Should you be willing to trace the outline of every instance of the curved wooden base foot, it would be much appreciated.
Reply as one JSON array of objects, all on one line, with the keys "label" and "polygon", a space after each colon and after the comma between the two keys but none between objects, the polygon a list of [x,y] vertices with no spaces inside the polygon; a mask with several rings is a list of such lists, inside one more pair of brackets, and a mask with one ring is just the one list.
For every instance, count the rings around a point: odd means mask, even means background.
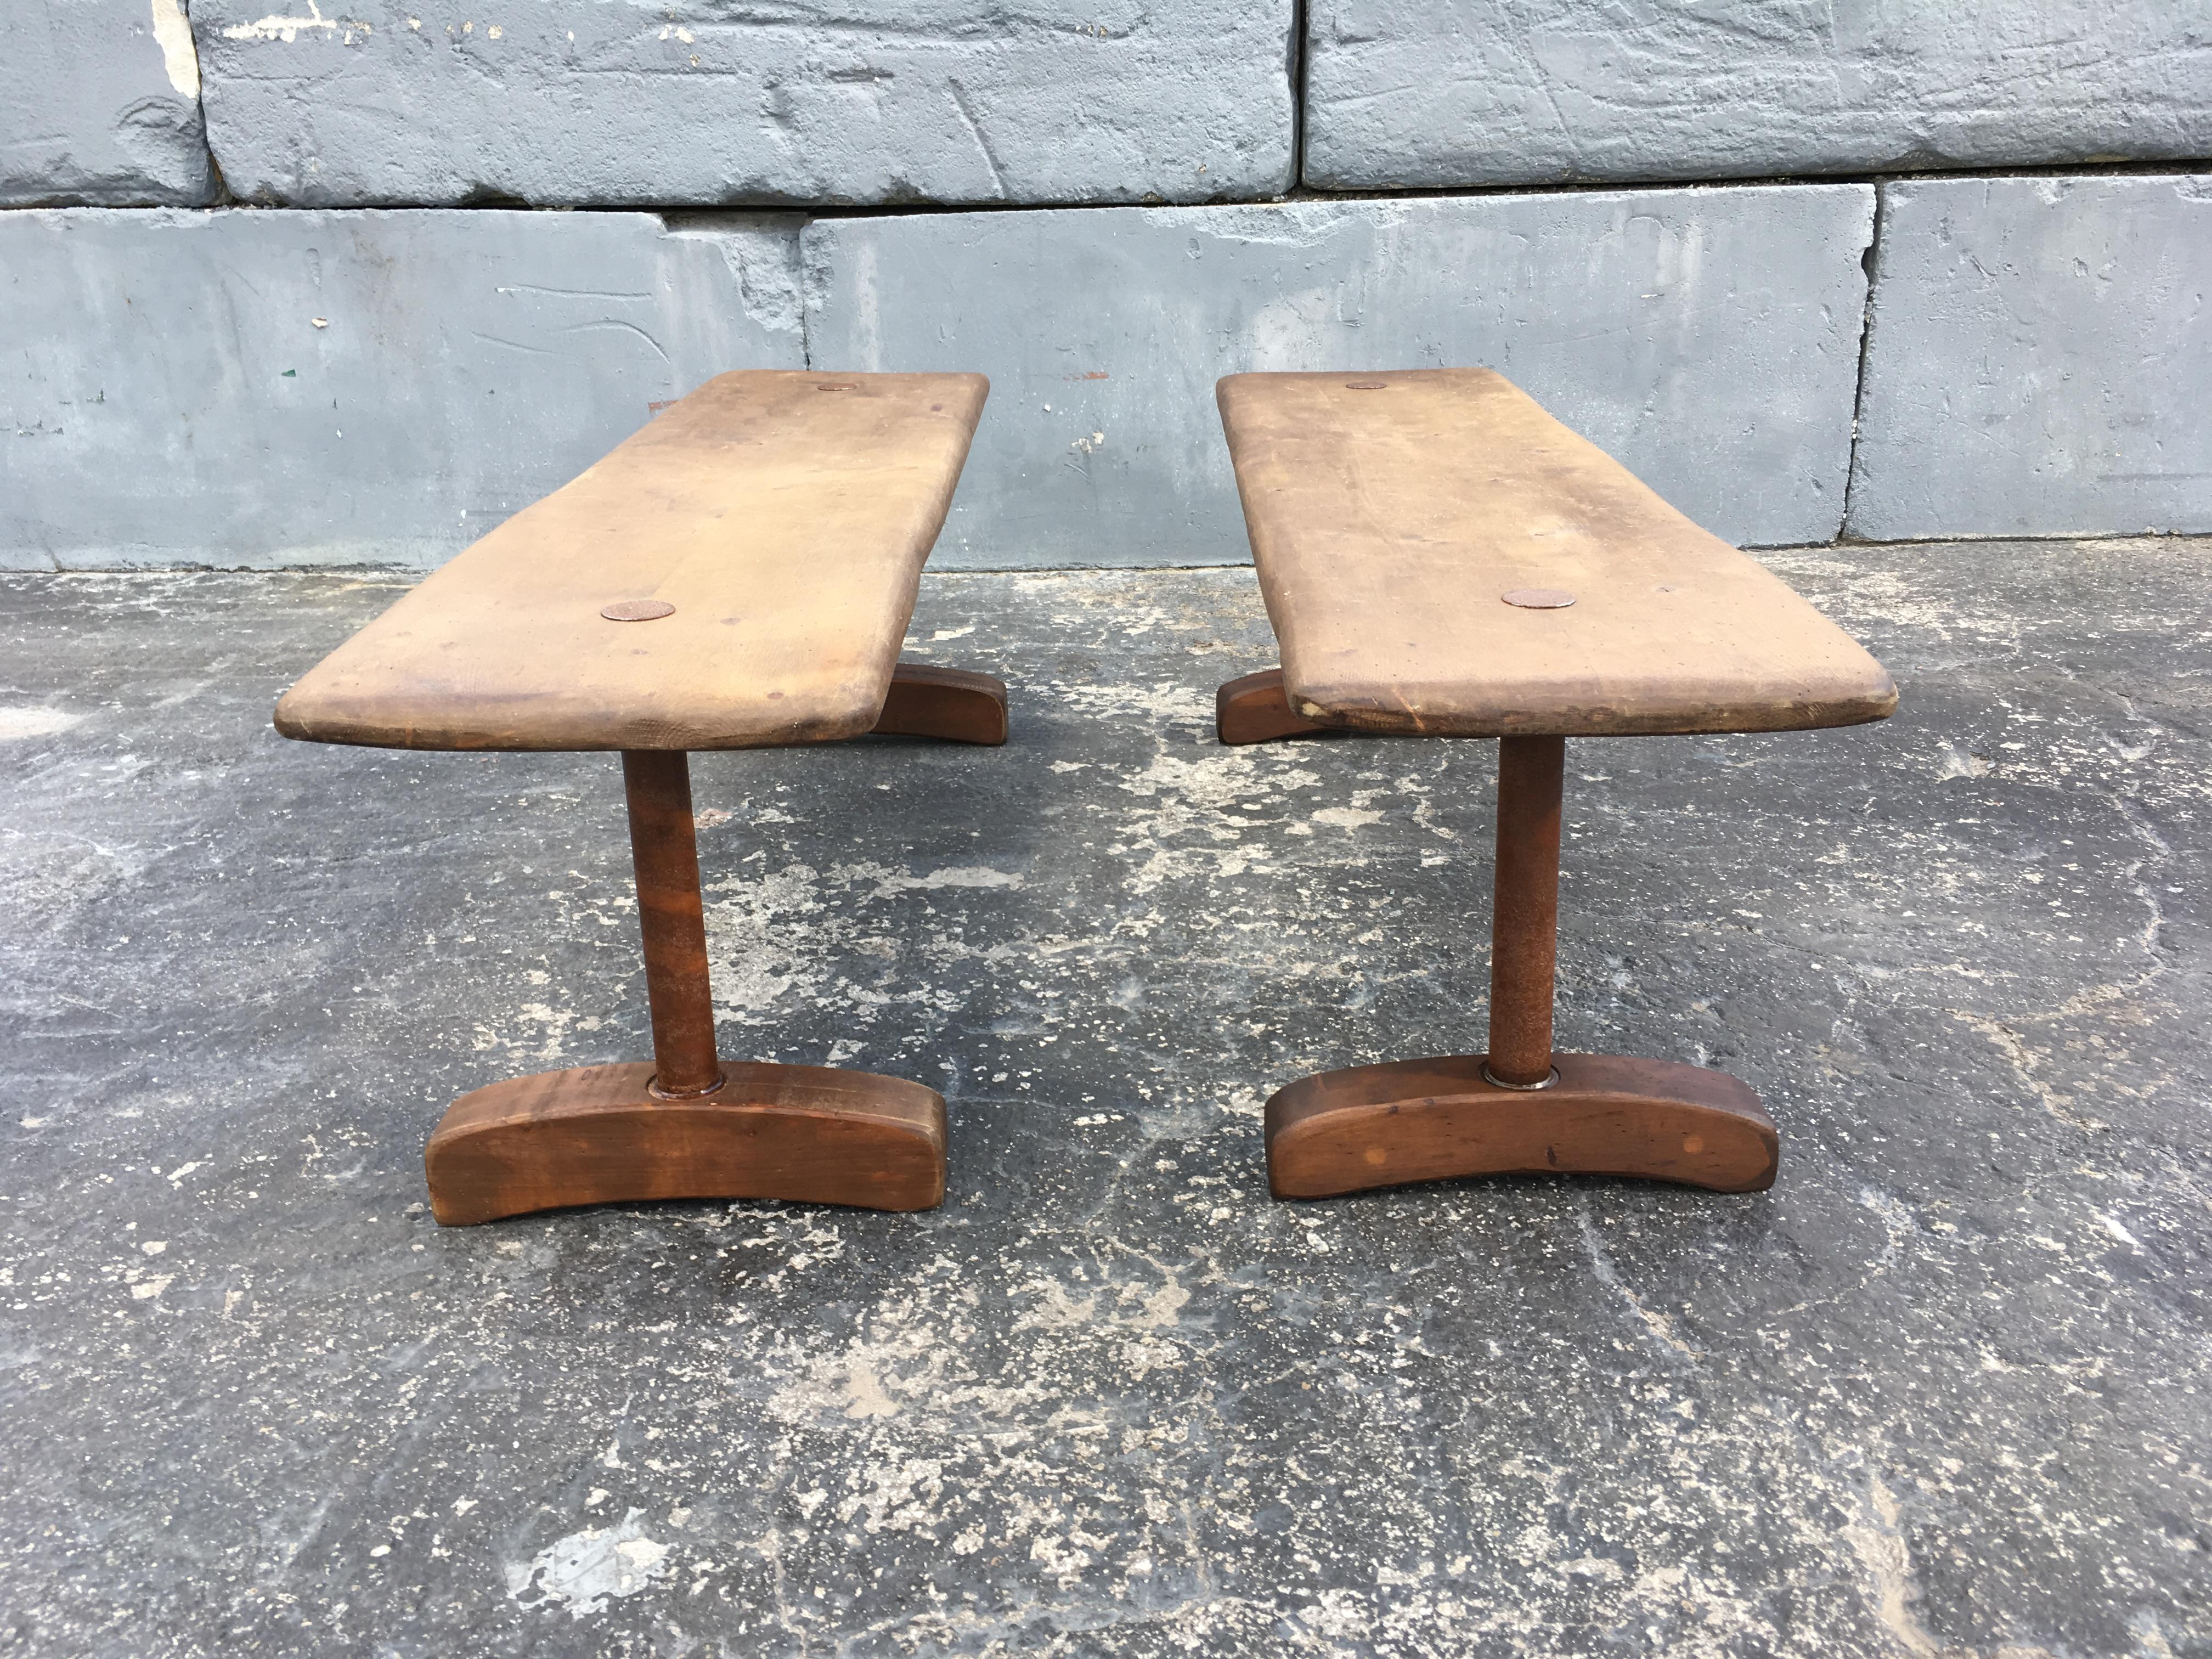
[{"label": "curved wooden base foot", "polygon": [[768,1198],[906,1212],[936,1206],[944,1196],[946,1142],[944,1101],[933,1090],[903,1079],[831,1068],[758,1063],[727,1065],[722,1086],[712,1095],[682,1100],[657,1099],[648,1092],[653,1065],[623,1062],[514,1079],[466,1094],[453,1103],[432,1136],[424,1155],[434,1212],[440,1224],[459,1226],[544,1209],[601,1203],[683,1198]]},{"label": "curved wooden base foot", "polygon": [[1539,1091],[1507,1090],[1482,1077],[1483,1056],[1449,1056],[1341,1069],[1305,1078],[1278,1091],[1266,1104],[1265,1127],[1271,1188],[1278,1198],[1321,1197],[1392,1185],[1473,1175],[1516,1173],[1578,1173],[1650,1178],[1729,1192],[1764,1190],[1775,1180],[1778,1158],[1778,1132],[1747,1085],[1722,1073],[1659,1060],[1557,1054],[1558,1083]]},{"label": "curved wooden base foot", "polygon": [[1001,681],[980,672],[901,661],[896,666],[884,709],[872,732],[878,734],[925,737],[987,745],[1004,745],[1008,734],[1006,689]]},{"label": "curved wooden base foot", "polygon": [[1291,709],[1285,688],[1283,671],[1279,666],[1224,682],[1217,690],[1217,740],[1226,745],[1245,744],[1335,729],[1304,718]]}]

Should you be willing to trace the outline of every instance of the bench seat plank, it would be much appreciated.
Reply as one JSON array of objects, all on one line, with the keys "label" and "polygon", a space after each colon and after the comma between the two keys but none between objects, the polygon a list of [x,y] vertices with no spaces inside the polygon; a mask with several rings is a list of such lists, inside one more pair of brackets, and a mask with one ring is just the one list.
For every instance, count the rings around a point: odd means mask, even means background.
[{"label": "bench seat plank", "polygon": [[[750,371],[723,374],[683,399],[568,484],[518,514],[429,577],[305,677],[279,703],[275,723],[289,738],[401,748],[477,750],[696,750],[761,747],[836,740],[870,731],[883,708],[925,562],[946,512],[988,388],[983,375]],[[675,608],[654,621],[609,621],[602,607],[656,600]]]},{"label": "bench seat plank", "polygon": [[[1288,705],[1297,714],[1332,726],[1397,733],[1452,736],[1632,734],[1800,729],[1877,720],[1895,707],[1896,689],[1878,663],[1762,565],[1694,525],[1595,446],[1563,426],[1504,377],[1483,368],[1377,374],[1243,374],[1222,380],[1218,392],[1265,602],[1279,641]],[[1501,596],[1522,589],[1565,589],[1576,601],[1560,609],[1521,609]]]}]

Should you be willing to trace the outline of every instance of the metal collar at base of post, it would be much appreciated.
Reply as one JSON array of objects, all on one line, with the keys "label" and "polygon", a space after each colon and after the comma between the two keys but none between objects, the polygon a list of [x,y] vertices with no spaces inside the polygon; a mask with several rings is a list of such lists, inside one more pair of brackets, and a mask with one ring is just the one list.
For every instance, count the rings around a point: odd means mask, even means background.
[{"label": "metal collar at base of post", "polygon": [[1560,1079],[1560,1073],[1556,1066],[1553,1066],[1544,1079],[1532,1083],[1510,1083],[1494,1075],[1486,1060],[1480,1066],[1480,1075],[1486,1082],[1498,1088],[1515,1091],[1533,1091],[1548,1089],[1557,1085]]},{"label": "metal collar at base of post", "polygon": [[647,1092],[653,1098],[668,1101],[686,1100],[702,1098],[719,1092],[725,1086],[726,1077],[720,1073],[708,1087],[676,1093],[665,1091],[659,1085],[657,1073],[647,1084]]}]

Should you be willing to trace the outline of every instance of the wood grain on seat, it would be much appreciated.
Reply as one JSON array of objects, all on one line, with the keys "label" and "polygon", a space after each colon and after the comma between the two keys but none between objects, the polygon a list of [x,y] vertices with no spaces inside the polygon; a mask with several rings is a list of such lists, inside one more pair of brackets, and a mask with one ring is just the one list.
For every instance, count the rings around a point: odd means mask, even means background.
[{"label": "wood grain on seat", "polygon": [[[1801,729],[1877,720],[1895,707],[1896,690],[1881,665],[1761,565],[1694,525],[1597,447],[1563,426],[1504,377],[1483,368],[1381,373],[1247,374],[1223,379],[1217,390],[1267,608],[1280,642],[1289,711],[1312,721],[1378,732],[1446,736],[1622,734]],[[1572,595],[1563,608],[1527,608],[1504,601],[1506,592],[1534,589]]]},{"label": "wood grain on seat", "polygon": [[[945,517],[988,388],[979,374],[866,374],[752,371],[723,374],[683,399],[568,484],[515,515],[428,578],[309,673],[278,704],[275,723],[289,738],[404,748],[487,750],[690,750],[760,747],[836,740],[869,732],[882,714],[924,562]],[[601,614],[627,609],[665,615],[624,622]]]}]

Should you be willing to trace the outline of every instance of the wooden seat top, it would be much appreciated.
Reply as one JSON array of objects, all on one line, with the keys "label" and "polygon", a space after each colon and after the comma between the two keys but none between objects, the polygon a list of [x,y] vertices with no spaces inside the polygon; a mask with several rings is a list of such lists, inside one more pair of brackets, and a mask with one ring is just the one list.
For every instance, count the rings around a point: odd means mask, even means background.
[{"label": "wooden seat top", "polygon": [[[765,371],[725,374],[680,400],[570,483],[516,514],[427,579],[307,674],[278,703],[275,723],[287,737],[421,750],[744,749],[834,740],[869,731],[884,705],[926,558],[945,517],[989,387],[978,374],[860,374]],[[647,620],[614,620],[625,611],[672,611]]]},{"label": "wooden seat top", "polygon": [[[1763,566],[1695,525],[1595,446],[1563,426],[1501,374],[1475,368],[1367,374],[1244,374],[1221,380],[1217,390],[1266,605],[1280,644],[1285,693],[1297,714],[1332,725],[1407,734],[1468,736],[1670,733],[1793,729],[1860,723],[1889,714],[1897,692],[1882,666]],[[1535,609],[1506,601],[1507,593],[1540,601],[1571,595],[1571,605]]]}]

